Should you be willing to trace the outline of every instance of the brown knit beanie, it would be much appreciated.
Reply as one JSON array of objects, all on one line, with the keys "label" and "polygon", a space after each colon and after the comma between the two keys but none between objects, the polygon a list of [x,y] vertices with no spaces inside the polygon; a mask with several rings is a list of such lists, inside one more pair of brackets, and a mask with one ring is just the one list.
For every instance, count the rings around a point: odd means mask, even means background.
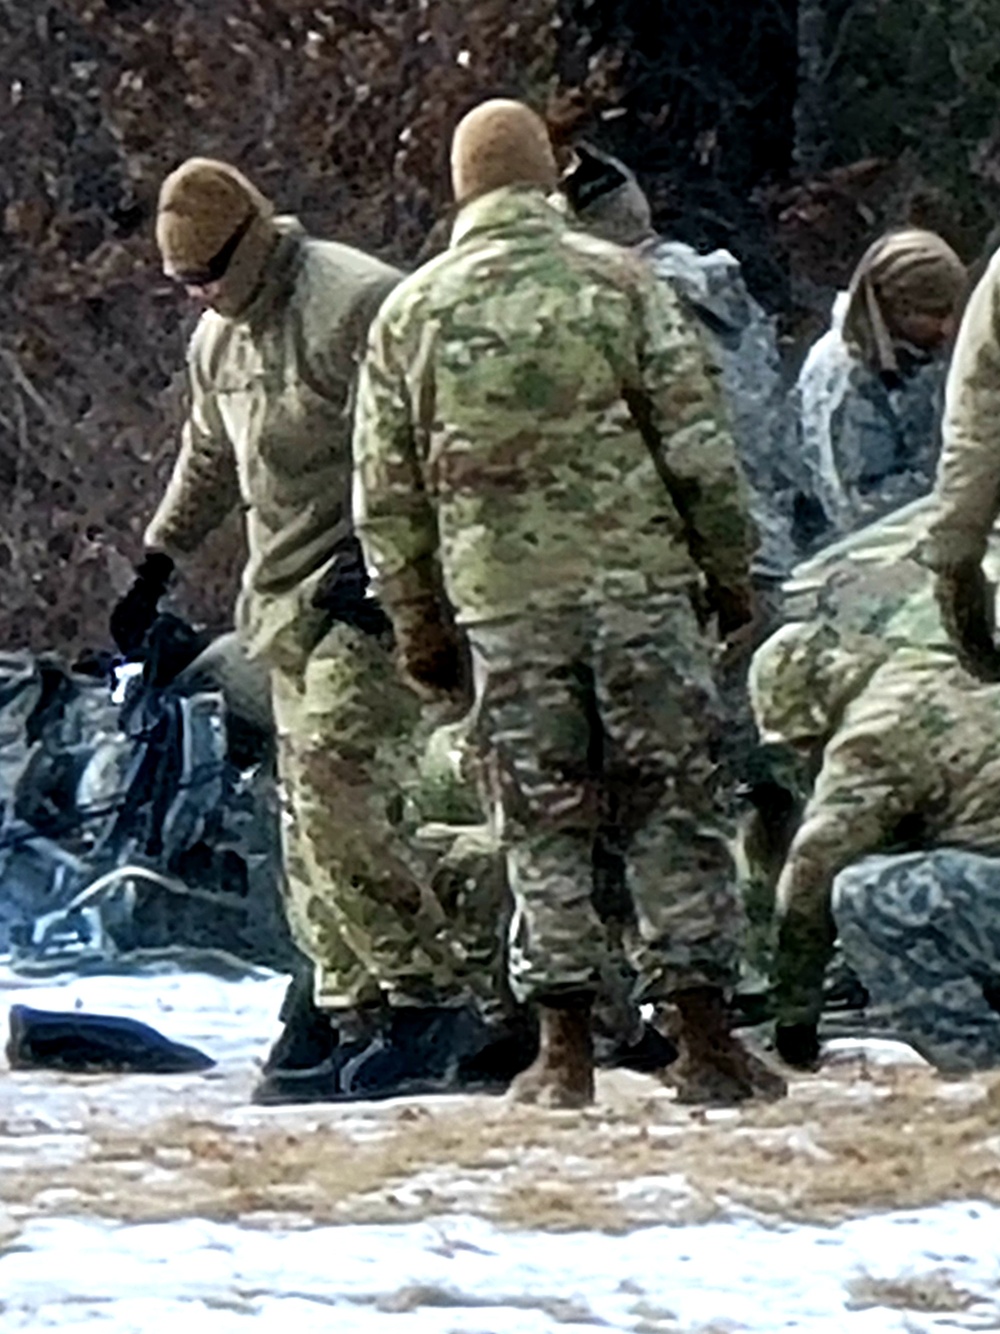
[{"label": "brown knit beanie", "polygon": [[554,191],[558,182],[558,169],[545,121],[526,105],[513,100],[494,99],[478,105],[462,119],[454,133],[451,150],[451,172],[455,199],[460,203],[504,186],[517,185],[535,186]]},{"label": "brown knit beanie", "polygon": [[221,284],[220,297],[212,303],[221,314],[235,316],[249,303],[260,284],[265,263],[277,240],[273,204],[236,168],[211,158],[190,158],[165,179],[160,192],[155,233],[166,273],[192,285]]}]

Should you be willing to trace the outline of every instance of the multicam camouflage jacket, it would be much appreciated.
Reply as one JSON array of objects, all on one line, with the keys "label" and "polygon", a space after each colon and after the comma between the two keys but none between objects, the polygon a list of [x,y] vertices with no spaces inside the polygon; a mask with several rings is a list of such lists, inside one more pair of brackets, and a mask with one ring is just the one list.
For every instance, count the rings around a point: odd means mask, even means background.
[{"label": "multicam camouflage jacket", "polygon": [[249,555],[236,617],[242,640],[253,656],[294,669],[320,634],[324,614],[312,606],[312,596],[350,534],[350,401],[368,327],[382,299],[401,277],[396,270],[347,246],[307,238],[293,220],[284,220],[282,238],[269,261],[262,289],[238,320],[207,310],[194,332],[188,357],[192,401],[179,455],[168,488],[145,535],[146,545],[188,554],[241,502],[245,510]]},{"label": "multicam camouflage jacket", "polygon": [[767,662],[768,645],[760,650],[751,674],[755,714],[766,739],[793,741],[817,732],[825,698],[833,732],[824,747],[820,771],[776,888],[781,929],[775,971],[779,1019],[785,1023],[814,1023],[821,1007],[823,972],[833,942],[829,895],[837,873],[871,854],[949,847],[1000,855],[1000,687],[981,685],[966,674],[950,654],[933,649],[865,645],[824,647],[818,626],[817,633],[799,656],[796,672],[772,668],[758,670],[762,657]]},{"label": "multicam camouflage jacket", "polygon": [[355,440],[355,515],[360,537],[389,609],[427,597],[429,572],[438,561],[447,596],[461,622],[478,622],[579,603],[633,598],[688,585],[704,576],[725,589],[745,588],[753,542],[745,489],[702,345],[674,295],[637,255],[570,229],[564,216],[539,191],[512,186],[481,197],[460,211],[450,248],[412,276],[387,301],[375,323],[359,385]]}]

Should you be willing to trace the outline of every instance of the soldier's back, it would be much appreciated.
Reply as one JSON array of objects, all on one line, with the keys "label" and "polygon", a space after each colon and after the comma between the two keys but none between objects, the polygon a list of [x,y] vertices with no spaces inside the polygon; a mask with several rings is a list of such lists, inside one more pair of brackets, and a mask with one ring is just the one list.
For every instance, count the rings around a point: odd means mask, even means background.
[{"label": "soldier's back", "polygon": [[930,846],[956,846],[984,852],[1000,851],[1000,804],[995,797],[1000,788],[1000,686],[983,684],[970,677],[950,653],[924,649],[902,649],[893,654],[874,674],[866,689],[845,711],[839,736],[850,744],[869,734],[891,738],[902,764],[908,765],[907,784],[924,790],[922,835]]},{"label": "soldier's back", "polygon": [[685,320],[673,295],[662,294],[643,263],[627,251],[573,231],[545,199],[506,190],[467,208],[451,249],[397,289],[386,308],[388,330],[401,346],[429,489],[436,500],[444,574],[450,599],[465,621],[489,620],[523,611],[674,589],[695,574],[679,518],[629,400],[643,385],[644,302],[663,300],[677,326]]}]

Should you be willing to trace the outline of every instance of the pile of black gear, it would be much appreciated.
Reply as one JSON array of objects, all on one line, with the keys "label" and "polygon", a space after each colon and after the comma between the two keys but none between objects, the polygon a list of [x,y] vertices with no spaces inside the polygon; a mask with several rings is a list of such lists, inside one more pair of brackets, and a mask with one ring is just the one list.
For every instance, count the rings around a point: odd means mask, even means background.
[{"label": "pile of black gear", "polygon": [[10,952],[14,966],[32,971],[126,963],[154,952],[179,955],[208,950],[232,955],[248,963],[287,969],[296,959],[282,908],[277,798],[266,680],[245,660],[232,635],[211,643],[177,617],[157,611],[171,569],[167,557],[146,558],[130,593],[114,608],[111,629],[128,662],[93,654],[68,667],[54,658],[21,653],[0,655],[0,952]]}]

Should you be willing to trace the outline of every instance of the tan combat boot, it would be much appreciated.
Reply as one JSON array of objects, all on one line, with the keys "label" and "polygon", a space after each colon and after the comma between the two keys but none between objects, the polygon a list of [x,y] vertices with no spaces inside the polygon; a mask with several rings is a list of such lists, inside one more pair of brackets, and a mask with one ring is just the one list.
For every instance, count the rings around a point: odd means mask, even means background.
[{"label": "tan combat boot", "polygon": [[748,1050],[730,1033],[728,1008],[721,990],[708,986],[677,992],[671,998],[677,1012],[677,1020],[673,1035],[679,1048],[679,1058],[668,1070],[666,1080],[677,1089],[677,1101],[685,1104],[732,1105],[757,1096],[772,1100],[785,1096],[788,1087],[781,1075]]},{"label": "tan combat boot", "polygon": [[578,1108],[592,1104],[594,1100],[594,1066],[590,1019],[591,1006],[588,1000],[569,1006],[555,1008],[545,1005],[539,1007],[540,1038],[539,1053],[535,1061],[512,1081],[507,1094],[512,1101],[552,1108]]}]

